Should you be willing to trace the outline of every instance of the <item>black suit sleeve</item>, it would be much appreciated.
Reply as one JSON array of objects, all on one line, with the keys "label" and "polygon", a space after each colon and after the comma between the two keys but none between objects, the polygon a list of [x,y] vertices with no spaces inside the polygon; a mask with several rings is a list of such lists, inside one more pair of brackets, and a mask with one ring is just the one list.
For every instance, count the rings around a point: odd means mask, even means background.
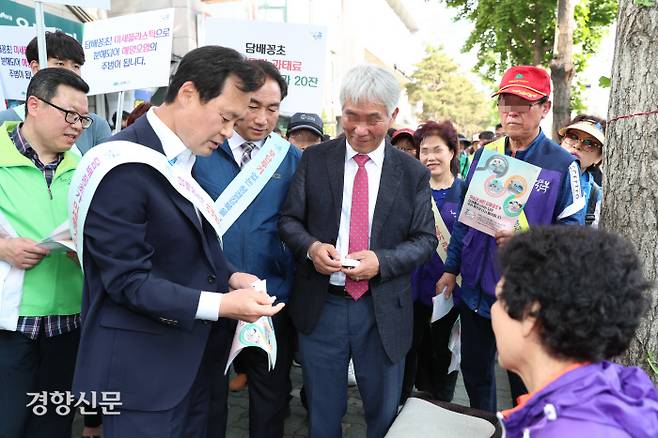
[{"label": "black suit sleeve", "polygon": [[386,281],[399,276],[407,274],[429,258],[438,245],[438,241],[435,232],[433,215],[431,205],[431,190],[429,184],[429,173],[427,170],[419,177],[416,186],[415,195],[412,206],[413,212],[407,239],[391,249],[382,249],[374,251],[378,258],[380,266],[379,273],[382,281]]},{"label": "black suit sleeve", "polygon": [[298,259],[306,258],[307,250],[314,241],[319,240],[310,234],[303,225],[307,214],[307,204],[306,181],[308,166],[308,158],[310,154],[303,154],[291,183],[287,197],[281,210],[278,226],[280,237],[291,250]]},{"label": "black suit sleeve", "polygon": [[[182,286],[160,277],[154,272],[152,261],[154,249],[147,240],[149,210],[149,192],[158,181],[152,178],[146,178],[145,173],[154,172],[145,165],[126,164],[113,169],[103,180],[97,189],[89,209],[84,228],[84,260],[85,270],[92,266],[94,272],[98,272],[104,289],[113,301],[134,311],[156,319],[163,318],[179,321],[177,326],[191,330],[193,326],[201,291]],[[186,265],[181,262],[181,270]],[[150,214],[159,214],[156,210]],[[172,235],[178,230],[171,230]]]}]

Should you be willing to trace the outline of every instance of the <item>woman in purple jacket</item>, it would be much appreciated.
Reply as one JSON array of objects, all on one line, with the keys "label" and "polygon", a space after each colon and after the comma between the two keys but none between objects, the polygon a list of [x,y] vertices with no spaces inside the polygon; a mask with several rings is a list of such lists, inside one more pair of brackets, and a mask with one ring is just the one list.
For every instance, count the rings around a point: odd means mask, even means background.
[{"label": "woman in purple jacket", "polygon": [[[419,390],[429,393],[434,400],[451,401],[454,393],[458,371],[448,372],[451,361],[451,353],[448,346],[452,328],[458,316],[458,310],[454,308],[440,320],[430,324],[432,312],[432,299],[436,294],[436,284],[444,271],[444,261],[437,250],[428,261],[414,271],[411,280],[412,294],[414,301],[414,326],[412,347],[407,356],[401,401],[403,403],[410,395],[414,386]],[[447,231],[451,233],[459,212],[459,205],[463,188],[463,180],[456,178],[459,168],[457,132],[450,121],[441,122],[427,121],[415,130],[414,139],[421,163],[429,169],[431,174],[432,202],[441,217],[435,217],[437,230],[441,228],[438,220],[442,221]],[[442,239],[437,231],[437,237],[447,245],[449,237]]]},{"label": "woman in purple jacket", "polygon": [[519,397],[519,404],[516,408],[498,413],[508,438],[584,437],[589,438],[658,437],[658,392],[646,374],[640,368],[617,365],[606,360],[624,352],[632,339],[648,303],[646,292],[650,285],[643,276],[641,265],[632,245],[617,235],[584,227],[539,227],[517,235],[504,246],[499,255],[503,275],[496,288],[497,300],[491,309],[492,323],[501,366],[520,374],[530,393]]}]

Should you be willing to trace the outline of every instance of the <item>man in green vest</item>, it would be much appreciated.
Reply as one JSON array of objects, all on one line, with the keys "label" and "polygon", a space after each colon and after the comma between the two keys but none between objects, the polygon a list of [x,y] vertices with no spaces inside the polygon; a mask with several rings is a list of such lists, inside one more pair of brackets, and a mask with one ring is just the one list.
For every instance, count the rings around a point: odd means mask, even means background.
[{"label": "man in green vest", "polygon": [[69,185],[79,157],[70,150],[83,131],[94,122],[89,116],[86,94],[90,88],[78,75],[64,68],[48,68],[39,71],[31,80],[26,95],[26,117],[24,122],[6,122],[0,125],[0,426],[4,438],[52,437],[70,438],[73,413],[70,391],[80,333],[82,274],[77,262],[64,251],[48,250],[38,243],[67,221],[67,202]]}]

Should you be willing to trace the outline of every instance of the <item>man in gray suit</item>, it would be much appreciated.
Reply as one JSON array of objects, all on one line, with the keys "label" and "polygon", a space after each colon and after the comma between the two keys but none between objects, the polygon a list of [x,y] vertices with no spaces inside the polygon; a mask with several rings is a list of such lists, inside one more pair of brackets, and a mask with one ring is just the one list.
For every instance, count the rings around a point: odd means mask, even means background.
[{"label": "man in gray suit", "polygon": [[379,67],[364,65],[353,69],[345,76],[340,95],[345,137],[307,148],[300,162],[281,213],[279,229],[282,238],[295,254],[297,269],[293,292],[289,302],[290,315],[300,333],[299,342],[309,408],[310,438],[341,437],[341,419],[346,410],[348,362],[353,358],[359,389],[362,396],[369,438],[383,437],[396,415],[403,378],[404,358],[411,345],[413,317],[409,273],[430,256],[437,246],[430,201],[429,172],[414,158],[395,149],[384,137],[398,114],[399,84],[391,73]]}]

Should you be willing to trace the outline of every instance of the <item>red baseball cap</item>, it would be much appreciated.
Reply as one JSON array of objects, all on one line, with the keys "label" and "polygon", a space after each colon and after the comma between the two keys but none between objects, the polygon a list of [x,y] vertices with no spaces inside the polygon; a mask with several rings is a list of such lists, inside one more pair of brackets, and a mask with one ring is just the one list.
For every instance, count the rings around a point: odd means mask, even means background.
[{"label": "red baseball cap", "polygon": [[551,89],[551,83],[549,75],[544,69],[532,66],[513,66],[506,71],[500,83],[499,90],[492,95],[492,97],[505,93],[513,94],[529,101],[535,101],[550,95]]},{"label": "red baseball cap", "polygon": [[391,141],[392,142],[402,135],[404,135],[409,136],[412,141],[414,140],[415,131],[413,129],[407,128],[402,128],[395,131],[392,136]]}]

